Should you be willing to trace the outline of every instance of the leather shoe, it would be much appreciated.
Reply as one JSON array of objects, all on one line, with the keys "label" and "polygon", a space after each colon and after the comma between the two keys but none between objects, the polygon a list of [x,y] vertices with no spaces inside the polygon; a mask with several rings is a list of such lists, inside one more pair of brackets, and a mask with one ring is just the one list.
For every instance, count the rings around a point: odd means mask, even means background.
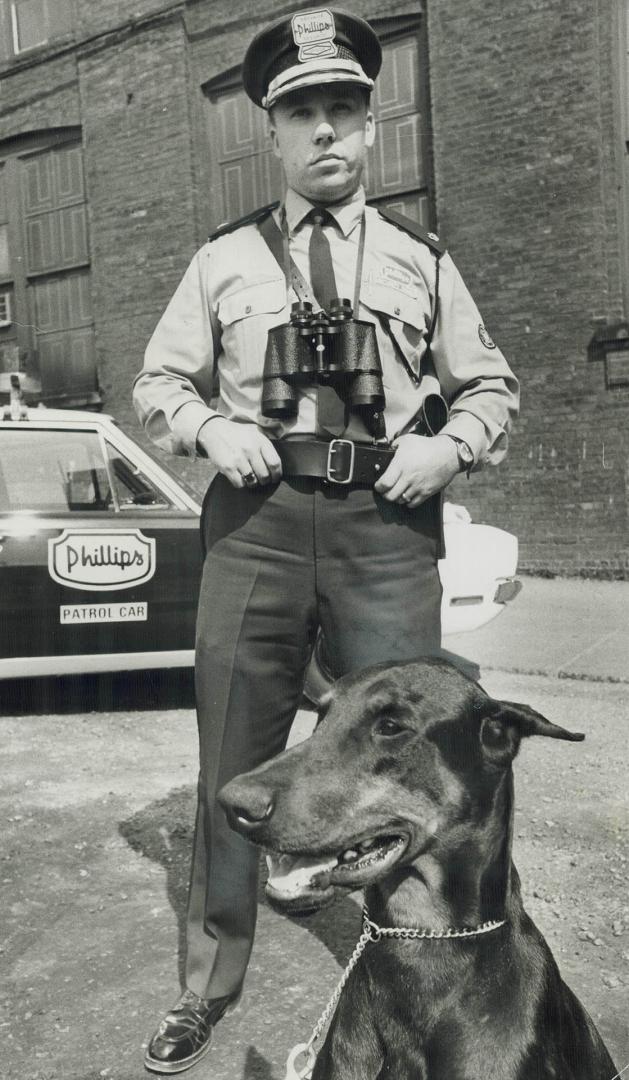
[{"label": "leather shoe", "polygon": [[187,988],[172,1009],[163,1019],[149,1044],[144,1057],[144,1066],[150,1071],[169,1074],[184,1071],[200,1060],[209,1049],[214,1025],[227,1013],[235,1008],[240,995],[203,999]]}]

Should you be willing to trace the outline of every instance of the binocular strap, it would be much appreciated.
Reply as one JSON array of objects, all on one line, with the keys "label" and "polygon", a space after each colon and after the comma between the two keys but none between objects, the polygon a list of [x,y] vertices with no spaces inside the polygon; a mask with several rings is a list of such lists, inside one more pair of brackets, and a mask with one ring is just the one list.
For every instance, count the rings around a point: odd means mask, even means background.
[{"label": "binocular strap", "polygon": [[278,264],[283,270],[288,288],[292,287],[300,301],[311,303],[315,309],[317,302],[308,284],[290,255],[288,244],[288,236],[286,231],[280,228],[271,214],[258,223],[258,230]]},{"label": "binocular strap", "polygon": [[[317,310],[319,306],[312,289],[290,255],[288,231],[286,226],[284,212],[282,208],[282,216],[283,228],[279,227],[272,213],[258,223],[258,229],[276,261],[284,272],[287,288],[292,287],[299,300],[313,305],[313,310]],[[325,437],[338,437],[344,433],[349,421],[347,405],[333,385],[317,384],[316,389],[316,415],[317,433]],[[365,239],[365,216],[363,215],[361,225],[355,282],[354,310],[358,311]]]}]

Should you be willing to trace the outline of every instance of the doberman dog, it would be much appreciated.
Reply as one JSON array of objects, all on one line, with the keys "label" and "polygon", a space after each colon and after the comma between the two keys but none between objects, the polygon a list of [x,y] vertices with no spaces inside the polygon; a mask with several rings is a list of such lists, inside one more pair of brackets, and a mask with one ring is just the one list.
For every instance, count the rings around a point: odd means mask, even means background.
[{"label": "doberman dog", "polygon": [[[365,888],[369,918],[381,927],[426,928],[436,937],[410,941],[386,937],[368,946],[348,978],[312,1075],[317,1080],[613,1080],[617,1071],[589,1015],[561,978],[548,945],[523,908],[518,876],[511,859],[513,807],[512,763],[523,737],[534,735],[576,741],[584,737],[555,725],[526,705],[492,699],[477,684],[443,660],[425,659],[397,665],[379,665],[338,680],[324,705],[324,718],[311,738],[227,785],[219,796],[234,828],[273,854],[267,893],[275,905],[293,913],[316,910],[332,899],[336,889]],[[465,938],[442,936],[448,929],[476,928],[495,921],[501,926]]]}]

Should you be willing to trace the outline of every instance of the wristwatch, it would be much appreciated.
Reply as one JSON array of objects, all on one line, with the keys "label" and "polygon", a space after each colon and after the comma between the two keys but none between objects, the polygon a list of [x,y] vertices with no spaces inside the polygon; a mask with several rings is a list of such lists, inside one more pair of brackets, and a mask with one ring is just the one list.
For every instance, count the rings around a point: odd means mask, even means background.
[{"label": "wristwatch", "polygon": [[469,473],[474,463],[474,456],[472,451],[468,444],[462,439],[448,434],[448,437],[455,443],[457,451],[459,466],[459,471]]}]

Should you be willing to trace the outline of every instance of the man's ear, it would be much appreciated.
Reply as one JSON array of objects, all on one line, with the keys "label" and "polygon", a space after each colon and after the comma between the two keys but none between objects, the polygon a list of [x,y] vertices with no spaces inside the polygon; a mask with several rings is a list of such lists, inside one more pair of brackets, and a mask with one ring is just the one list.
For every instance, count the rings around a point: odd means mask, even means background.
[{"label": "man's ear", "polygon": [[365,124],[365,144],[367,148],[371,148],[374,144],[376,132],[376,125],[374,116],[372,112],[368,111]]},{"label": "man's ear", "polygon": [[267,115],[267,130],[271,143],[272,151],[277,158],[281,160],[282,156],[277,135],[277,131],[273,122],[272,116],[269,112]]},{"label": "man's ear", "polygon": [[511,702],[490,700],[481,706],[485,714],[481,720],[480,735],[481,743],[484,754],[493,764],[506,765],[514,758],[518,751],[521,739],[533,735],[541,735],[552,738],[573,741],[582,741],[585,737],[583,733],[571,732],[553,723],[525,704]]}]

